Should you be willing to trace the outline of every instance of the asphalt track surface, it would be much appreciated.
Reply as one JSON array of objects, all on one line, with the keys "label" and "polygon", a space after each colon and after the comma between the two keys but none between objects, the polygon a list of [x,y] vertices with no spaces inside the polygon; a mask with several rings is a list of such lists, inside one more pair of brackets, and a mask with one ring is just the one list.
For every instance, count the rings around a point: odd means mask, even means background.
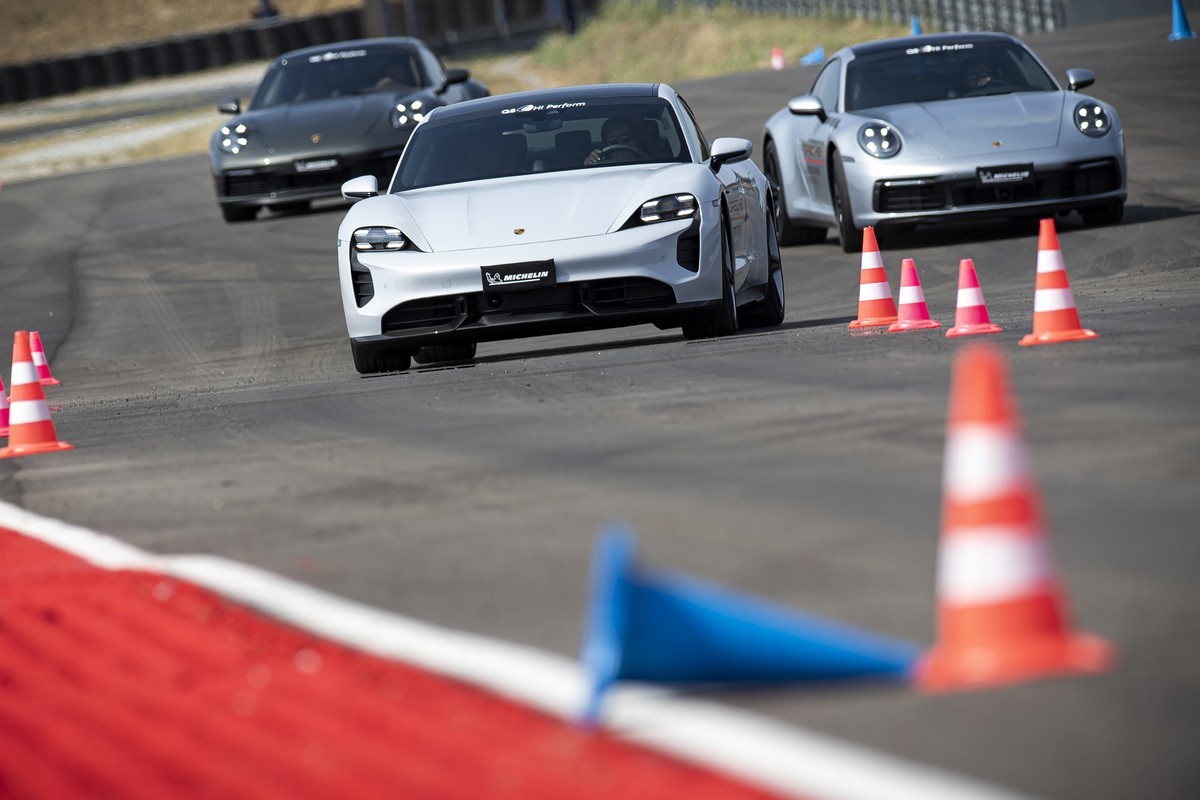
[{"label": "asphalt track surface", "polygon": [[[474,366],[361,379],[352,369],[341,316],[333,252],[340,207],[227,227],[217,214],[204,156],[32,182],[0,191],[0,330],[38,329],[61,385],[49,393],[59,434],[77,450],[0,462],[0,498],[30,510],[102,531],[154,553],[210,553],[241,561],[401,615],[572,656],[578,651],[590,551],[597,526],[619,517],[636,529],[645,562],[692,573],[775,601],[921,643],[933,642],[942,450],[950,366],[962,343],[936,332],[852,337],[845,328],[856,314],[858,259],[828,244],[785,249],[788,317],[779,329],[699,343],[649,328],[483,345]],[[1077,627],[1108,637],[1120,649],[1117,667],[1107,675],[932,697],[893,687],[773,688],[722,692],[707,698],[1034,795],[1060,798],[1195,797],[1200,791],[1194,733],[1200,710],[1200,646],[1196,639],[1200,455],[1200,225],[1200,179],[1193,134],[1200,126],[1200,49],[1194,41],[1167,44],[1171,19],[1159,17],[1029,38],[1056,76],[1076,65],[1097,71],[1093,94],[1116,103],[1126,129],[1131,194],[1122,225],[1088,230],[1074,217],[1059,222],[1059,237],[1083,324],[1101,333],[1095,341],[1034,348],[1016,346],[1031,325],[1037,230],[996,223],[925,230],[879,241],[894,288],[901,257],[915,258],[932,316],[953,321],[958,260],[975,260],[992,320],[1006,329],[989,340],[1007,354],[1063,583]],[[681,86],[709,136],[742,135],[760,143],[762,121],[811,82],[815,69],[797,67]]]}]

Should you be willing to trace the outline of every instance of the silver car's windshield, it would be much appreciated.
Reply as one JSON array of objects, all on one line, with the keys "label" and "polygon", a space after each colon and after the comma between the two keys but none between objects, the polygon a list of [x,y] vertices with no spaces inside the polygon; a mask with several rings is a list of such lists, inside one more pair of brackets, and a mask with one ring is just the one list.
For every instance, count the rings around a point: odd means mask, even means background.
[{"label": "silver car's windshield", "polygon": [[281,59],[271,66],[253,95],[250,106],[255,109],[264,109],[282,105],[303,103],[376,91],[411,91],[428,85],[416,51],[408,48],[389,48],[332,50],[300,58]]},{"label": "silver car's windshield", "polygon": [[623,97],[574,103],[526,103],[510,108],[497,108],[467,116],[456,115],[443,121],[436,118],[418,127],[407,147],[390,192],[523,174],[599,168],[632,163],[691,162],[691,157],[672,108],[664,99]]},{"label": "silver car's windshield", "polygon": [[866,55],[851,61],[847,69],[845,100],[845,110],[852,111],[903,103],[923,103],[960,98],[1020,92],[1041,92],[1057,90],[1054,80],[1026,49],[1010,42],[966,42],[929,46],[898,47],[894,50]]}]

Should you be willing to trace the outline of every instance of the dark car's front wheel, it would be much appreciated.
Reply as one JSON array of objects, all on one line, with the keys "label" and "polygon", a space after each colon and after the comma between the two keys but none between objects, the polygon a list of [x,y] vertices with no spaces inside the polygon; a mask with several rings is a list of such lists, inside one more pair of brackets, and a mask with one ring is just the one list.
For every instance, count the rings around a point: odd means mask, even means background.
[{"label": "dark car's front wheel", "polygon": [[406,371],[411,365],[413,353],[412,348],[398,348],[394,345],[375,343],[364,343],[351,339],[351,349],[355,368],[361,374],[372,374],[386,372]]},{"label": "dark car's front wheel", "polygon": [[225,221],[229,223],[245,222],[253,220],[256,216],[258,209],[252,206],[228,205],[222,205],[220,208]]}]

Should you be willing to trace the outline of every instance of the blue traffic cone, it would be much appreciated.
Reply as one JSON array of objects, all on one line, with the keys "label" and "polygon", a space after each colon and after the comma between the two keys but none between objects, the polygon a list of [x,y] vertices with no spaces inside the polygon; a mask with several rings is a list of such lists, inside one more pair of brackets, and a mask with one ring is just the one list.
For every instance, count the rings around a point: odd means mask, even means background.
[{"label": "blue traffic cone", "polygon": [[799,60],[802,65],[817,65],[823,63],[825,59],[825,51],[822,45],[819,45]]},{"label": "blue traffic cone", "polygon": [[911,35],[920,35],[923,33],[918,16],[914,14],[915,15],[911,15]]},{"label": "blue traffic cone", "polygon": [[1185,12],[1182,5],[1182,0],[1173,0],[1173,31],[1168,38],[1170,42],[1185,39],[1196,38],[1196,35],[1191,29],[1188,23]]},{"label": "blue traffic cone", "polygon": [[615,525],[601,531],[594,550],[587,621],[581,659],[591,687],[581,721],[586,725],[596,725],[605,693],[618,680],[674,684],[813,682],[866,678],[905,680],[919,657],[918,647],[815,617],[679,573],[653,571],[635,566],[635,543],[630,530]]}]

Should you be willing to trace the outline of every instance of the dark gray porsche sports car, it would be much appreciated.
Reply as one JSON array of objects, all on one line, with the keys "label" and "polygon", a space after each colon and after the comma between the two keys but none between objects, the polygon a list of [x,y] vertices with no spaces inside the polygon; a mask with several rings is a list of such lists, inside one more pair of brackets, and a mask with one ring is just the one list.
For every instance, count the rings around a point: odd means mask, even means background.
[{"label": "dark gray porsche sports car", "polygon": [[212,134],[210,145],[211,168],[218,203],[227,222],[250,221],[263,206],[275,210],[303,210],[316,198],[341,197],[341,184],[350,177],[370,174],[387,183],[414,127],[435,107],[490,95],[487,87],[461,68],[449,68],[420,40],[402,36],[341,42],[289,52],[276,59],[268,68],[245,109],[235,97],[220,102],[217,110],[234,116]]}]

